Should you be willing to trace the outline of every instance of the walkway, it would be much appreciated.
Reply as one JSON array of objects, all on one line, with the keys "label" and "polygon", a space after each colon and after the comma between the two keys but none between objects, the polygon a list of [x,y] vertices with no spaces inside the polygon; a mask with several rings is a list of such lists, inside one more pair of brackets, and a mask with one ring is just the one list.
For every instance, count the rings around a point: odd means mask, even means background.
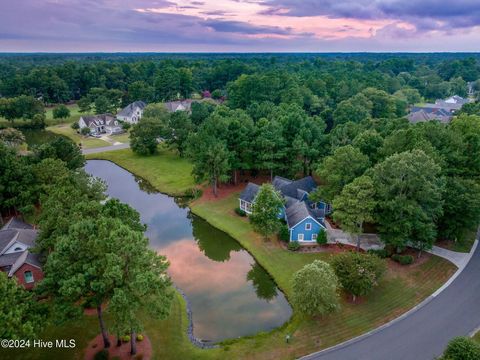
[{"label": "walkway", "polygon": [[453,337],[471,334],[473,330],[478,328],[480,324],[480,249],[477,239],[470,253],[462,260],[458,259],[447,250],[432,250],[461,262],[465,267],[461,267],[445,285],[416,307],[398,318],[368,333],[339,345],[304,357],[304,360],[430,360],[441,355],[447,344]]},{"label": "walkway", "polygon": [[89,154],[99,153],[109,151],[119,150],[122,149],[126,149],[130,147],[130,143],[120,143],[122,144],[108,146],[95,148],[86,149],[82,149],[82,154],[86,155]]},{"label": "walkway", "polygon": [[467,253],[456,252],[436,246],[432,246],[434,247],[432,249],[428,251],[430,253],[448,260],[454,264],[460,269],[461,269],[465,266],[469,259],[469,254]]}]

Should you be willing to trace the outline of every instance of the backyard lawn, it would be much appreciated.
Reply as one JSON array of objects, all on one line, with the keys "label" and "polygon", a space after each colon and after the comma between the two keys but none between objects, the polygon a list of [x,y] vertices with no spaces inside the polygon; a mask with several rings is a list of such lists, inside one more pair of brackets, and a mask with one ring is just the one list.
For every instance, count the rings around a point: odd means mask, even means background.
[{"label": "backyard lawn", "polygon": [[102,159],[109,160],[139,176],[148,181],[155,188],[164,193],[175,196],[185,195],[185,192],[196,186],[191,175],[192,167],[190,163],[185,159],[179,157],[170,151],[159,145],[158,154],[151,156],[143,156],[135,154],[129,149],[106,152],[87,155],[87,159]]},{"label": "backyard lawn", "polygon": [[76,144],[80,144],[82,148],[90,148],[103,147],[111,145],[110,143],[101,139],[96,138],[92,137],[85,137],[79,134],[75,130],[71,128],[70,124],[61,124],[57,125],[47,127],[47,130],[58,134],[66,136],[73,140]]},{"label": "backyard lawn", "polygon": [[[78,121],[81,115],[77,104],[73,104],[69,105],[66,105],[70,112],[70,117],[65,119],[53,119],[53,111],[54,107],[49,107],[45,109],[46,117],[46,122],[47,126],[56,125],[56,124],[65,123],[71,124],[75,121]],[[0,126],[10,126],[11,124],[5,118],[0,117]],[[15,123],[21,124],[24,120],[15,120]]]}]

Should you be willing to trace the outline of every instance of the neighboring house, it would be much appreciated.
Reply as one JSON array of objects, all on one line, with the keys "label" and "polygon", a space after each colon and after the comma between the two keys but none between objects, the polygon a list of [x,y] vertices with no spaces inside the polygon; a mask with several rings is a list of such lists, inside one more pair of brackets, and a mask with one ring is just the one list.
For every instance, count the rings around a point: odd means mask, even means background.
[{"label": "neighboring house", "polygon": [[169,112],[184,111],[190,112],[191,110],[191,105],[193,101],[194,100],[188,99],[184,100],[176,101],[165,102],[164,104],[167,109]]},{"label": "neighboring house", "polygon": [[[279,217],[285,220],[290,231],[290,241],[298,241],[301,243],[308,243],[315,242],[318,234],[321,230],[325,230],[324,219],[326,214],[331,211],[331,207],[327,204],[323,202],[313,202],[309,200],[309,194],[316,189],[317,185],[313,178],[310,176],[295,181],[277,176],[273,179],[272,186],[282,195],[285,205],[279,211]],[[244,211],[248,214],[251,214],[253,205],[260,186],[249,182],[244,190],[240,195],[239,202],[240,209]]]},{"label": "neighboring house", "polygon": [[23,285],[26,289],[32,289],[39,281],[43,279],[43,274],[38,255],[30,252],[30,248],[34,247],[37,236],[37,231],[32,226],[21,221],[13,217],[0,231],[0,270],[6,272],[9,278],[15,277],[19,283]]},{"label": "neighboring house", "polygon": [[146,106],[146,103],[142,101],[136,101],[128,105],[117,114],[117,119],[121,121],[127,122],[131,124],[136,124],[141,118],[143,114],[143,112]]},{"label": "neighboring house", "polygon": [[109,135],[122,133],[123,131],[122,127],[120,123],[113,115],[109,114],[100,114],[102,115],[85,116],[81,116],[78,122],[80,130],[86,127],[90,129],[90,133],[96,135],[105,134],[109,134]]},{"label": "neighboring house", "polygon": [[463,105],[470,102],[470,99],[465,99],[459,96],[455,95],[443,100],[436,100],[434,104],[428,103],[421,106],[413,106],[406,118],[412,123],[424,122],[433,120],[438,121],[442,123],[449,123],[452,119],[455,112],[461,109]]}]

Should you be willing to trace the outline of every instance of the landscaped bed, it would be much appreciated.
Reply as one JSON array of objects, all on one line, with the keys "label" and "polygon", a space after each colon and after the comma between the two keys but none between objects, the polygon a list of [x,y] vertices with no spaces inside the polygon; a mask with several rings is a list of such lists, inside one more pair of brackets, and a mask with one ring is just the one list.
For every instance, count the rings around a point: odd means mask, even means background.
[{"label": "landscaped bed", "polygon": [[[409,266],[401,266],[388,259],[388,272],[371,294],[354,302],[342,295],[341,310],[334,314],[320,318],[305,318],[294,310],[294,315],[286,325],[269,333],[261,333],[254,336],[224,342],[219,349],[201,350],[189,343],[186,333],[187,319],[184,301],[179,295],[175,298],[169,318],[163,321],[147,319],[144,333],[150,338],[153,346],[153,356],[157,359],[292,359],[355,337],[395,318],[407,311],[434,292],[452,275],[456,267],[444,259],[425,254],[422,259]],[[247,218],[238,216],[234,211],[238,204],[238,190],[232,192],[224,191],[223,197],[217,200],[210,197],[197,200],[191,204],[192,212],[204,218],[214,226],[226,232],[242,244],[271,275],[288,298],[292,296],[292,276],[295,272],[316,259],[328,261],[335,255],[329,252],[315,253],[288,252],[274,239],[266,241],[252,230]],[[147,180],[160,191],[174,195],[182,194],[194,185],[190,175],[191,164],[162,148],[159,155],[144,157],[134,155],[129,149],[92,155],[88,158],[110,160]],[[72,337],[79,339],[74,358],[80,359],[86,346],[98,333],[96,318],[85,315],[82,321],[73,322],[75,331],[70,330],[69,323],[63,327],[50,327],[46,332],[47,336]],[[28,359],[52,358],[52,352],[29,351]],[[285,343],[286,334],[291,336],[290,343]],[[64,350],[63,354],[68,354],[72,357],[72,350]]]}]

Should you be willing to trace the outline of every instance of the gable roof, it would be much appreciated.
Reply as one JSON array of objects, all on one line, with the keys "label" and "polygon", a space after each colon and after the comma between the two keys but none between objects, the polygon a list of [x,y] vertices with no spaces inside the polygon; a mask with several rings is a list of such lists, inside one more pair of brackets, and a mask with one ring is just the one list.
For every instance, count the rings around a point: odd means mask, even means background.
[{"label": "gable roof", "polygon": [[22,221],[15,217],[12,217],[2,228],[2,230],[11,229],[31,229],[35,228],[33,226]]},{"label": "gable roof", "polygon": [[11,277],[16,273],[18,269],[19,269],[25,264],[29,264],[36,267],[41,268],[41,265],[37,254],[33,254],[31,253],[27,250],[25,250],[25,251],[21,253],[12,265],[11,269],[9,271],[8,276]]},{"label": "gable roof", "polygon": [[284,196],[289,196],[294,198],[299,199],[303,196],[303,193],[309,193],[314,190],[317,186],[316,181],[310,176],[294,181],[285,184],[278,189]]},{"label": "gable roof", "polygon": [[103,125],[108,126],[113,126],[116,120],[116,118],[111,114],[106,113],[108,114],[102,114],[90,116],[81,116],[81,120],[82,118],[86,125],[86,126],[90,127],[91,125],[95,126],[99,126]]},{"label": "gable roof", "polygon": [[301,222],[308,217],[310,217],[316,222],[323,227],[325,226],[317,219],[319,214],[314,212],[306,203],[301,201],[297,201],[290,206],[286,210],[286,216],[288,227],[291,228],[295,226]]},{"label": "gable roof", "polygon": [[256,196],[259,190],[260,186],[254,183],[249,182],[245,188],[240,195],[239,199],[252,203]]},{"label": "gable roof", "polygon": [[451,113],[446,113],[442,111],[426,111],[423,109],[416,111],[411,113],[407,115],[407,119],[412,123],[424,122],[434,120],[439,121],[442,123],[448,123],[451,121],[452,117]]},{"label": "gable roof", "polygon": [[118,116],[128,117],[133,116],[136,109],[136,108],[140,108],[142,110],[146,107],[146,103],[142,101],[136,101],[128,105],[120,111],[117,115]]}]

